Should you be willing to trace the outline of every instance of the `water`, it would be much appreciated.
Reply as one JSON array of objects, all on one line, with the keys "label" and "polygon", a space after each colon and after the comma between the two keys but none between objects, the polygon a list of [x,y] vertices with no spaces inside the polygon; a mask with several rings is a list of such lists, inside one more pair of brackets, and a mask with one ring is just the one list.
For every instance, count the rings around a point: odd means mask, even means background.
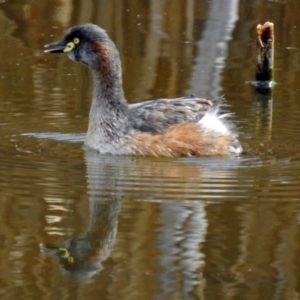
[{"label": "water", "polygon": [[[83,1],[16,1],[0,2],[0,27],[2,31],[0,47],[0,137],[0,299],[279,299],[299,299],[299,280],[300,160],[299,70],[299,8],[299,0],[273,1],[219,0],[201,1]],[[234,112],[233,120],[237,125],[245,152],[240,158],[151,158],[101,155],[83,148],[92,88],[91,75],[86,68],[70,61],[63,55],[43,54],[43,45],[60,38],[68,27],[83,22],[94,22],[105,28],[116,43],[122,57],[125,93],[130,102],[159,98],[195,94],[212,99],[224,98],[224,110]],[[257,94],[252,83],[255,71],[255,26],[266,21],[275,23],[275,85],[270,95]]]}]

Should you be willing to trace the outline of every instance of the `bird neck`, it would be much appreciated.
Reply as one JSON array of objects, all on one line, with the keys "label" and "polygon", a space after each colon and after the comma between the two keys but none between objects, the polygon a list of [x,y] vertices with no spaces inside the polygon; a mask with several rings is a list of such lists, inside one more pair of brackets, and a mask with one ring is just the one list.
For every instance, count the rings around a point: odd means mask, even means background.
[{"label": "bird neck", "polygon": [[115,72],[105,75],[97,70],[93,70],[94,83],[94,87],[93,96],[90,114],[90,120],[93,120],[94,117],[104,120],[107,124],[111,124],[110,126],[122,127],[127,123],[128,115],[128,106],[127,102],[124,97],[121,74]]},{"label": "bird neck", "polygon": [[103,75],[97,69],[93,71],[94,84],[93,97],[93,104],[97,103],[99,106],[108,108],[115,109],[120,106],[127,107],[127,103],[125,99],[122,84],[122,80],[121,75],[115,72],[108,74]]},{"label": "bird neck", "polygon": [[[87,135],[86,144],[94,148],[99,148],[108,144],[114,144],[116,148],[123,142],[130,128],[129,113],[128,105],[125,99],[122,84],[122,75],[120,59],[116,49],[110,48],[106,45],[99,43],[98,46],[98,61],[92,69],[94,81],[94,87],[93,96],[89,119],[89,126]],[[106,152],[105,148],[102,152]],[[109,151],[112,152],[111,148]]]},{"label": "bird neck", "polygon": [[127,103],[125,99],[122,84],[122,74],[121,63],[120,59],[119,54],[114,44],[111,40],[106,40],[104,41],[96,42],[92,45],[96,51],[97,55],[92,68],[93,75],[94,81],[93,104],[97,106],[102,108],[105,113],[111,112],[111,113],[115,112],[123,118],[125,113],[127,115]]}]

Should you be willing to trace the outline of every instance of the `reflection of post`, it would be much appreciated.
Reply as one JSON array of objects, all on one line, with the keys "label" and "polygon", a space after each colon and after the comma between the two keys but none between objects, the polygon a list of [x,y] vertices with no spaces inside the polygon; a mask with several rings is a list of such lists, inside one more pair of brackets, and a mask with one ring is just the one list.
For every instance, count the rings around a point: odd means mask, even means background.
[{"label": "reflection of post", "polygon": [[[229,265],[227,260],[226,265],[219,259],[217,268],[230,270],[233,280],[222,286],[222,292],[228,297],[225,299],[243,299],[246,290],[247,292],[247,299],[273,299],[272,295],[280,295],[279,299],[293,299],[293,295],[294,291],[293,287],[297,285],[298,275],[295,276],[295,263],[298,259],[299,247],[299,229],[297,216],[294,214],[297,204],[293,203],[286,204],[285,209],[278,212],[278,204],[263,202],[258,203],[239,204],[234,208],[239,215],[239,231],[235,234],[236,241],[235,245],[238,249],[232,250],[237,254]],[[261,188],[261,177],[253,183],[254,188]],[[217,261],[216,257],[210,259]],[[264,213],[262,218],[262,210]]]},{"label": "reflection of post", "polygon": [[[255,87],[256,97],[256,116],[255,123],[256,131],[260,133],[258,136],[261,136],[261,133],[264,138],[265,143],[266,142],[270,142],[271,138],[272,128],[272,103],[271,99],[272,95],[272,92],[270,88],[266,88],[257,86]],[[268,145],[265,145],[266,148],[268,148]]]},{"label": "reflection of post", "polygon": [[[158,278],[161,292],[158,298],[163,299],[167,294],[169,299],[173,299],[172,295],[181,294],[182,299],[188,299],[190,294],[195,288],[197,281],[197,291],[199,298],[204,299],[205,280],[202,280],[203,276],[203,269],[205,262],[204,255],[202,248],[206,238],[208,223],[206,212],[206,204],[201,202],[190,205],[181,203],[162,203],[160,207],[161,211],[158,220],[160,227],[158,234],[158,248],[161,253],[158,260],[162,270]],[[176,277],[179,273],[184,274],[180,280],[181,284],[179,285]]]},{"label": "reflection of post", "polygon": [[272,79],[273,73],[274,51],[274,27],[273,23],[267,22],[261,26],[261,24],[257,25],[257,49],[255,82],[255,86],[257,109],[256,127],[259,131],[261,128],[264,132],[265,138],[266,141],[270,141],[271,137],[272,123],[272,102],[270,101],[272,97],[272,90],[273,84]]},{"label": "reflection of post", "polygon": [[221,76],[224,65],[224,61],[227,56],[228,41],[230,41],[235,24],[238,17],[238,0],[221,1],[217,0],[212,0],[210,5],[209,14],[205,23],[205,29],[202,34],[202,38],[196,43],[198,55],[195,60],[193,70],[191,82],[191,88],[188,93],[200,95],[209,99],[216,99],[220,97],[219,93],[221,88],[220,83],[222,78]]},{"label": "reflection of post", "polygon": [[149,93],[144,96],[149,99],[152,96],[149,92],[151,90],[155,83],[157,72],[156,68],[159,61],[159,56],[161,51],[160,47],[161,41],[164,37],[164,34],[162,26],[163,20],[160,16],[163,15],[164,7],[164,1],[149,1],[149,31],[147,35],[146,44],[143,50],[145,53],[140,65],[139,66],[142,70],[140,79],[139,80],[139,84],[136,85],[135,92],[135,98],[139,99],[141,94],[145,91]]},{"label": "reflection of post", "polygon": [[[103,195],[101,186],[100,174],[103,174],[103,170],[99,172],[99,168],[104,168],[99,161],[94,161],[92,153],[86,152],[87,171],[88,175],[89,199],[90,214],[88,231],[84,238],[72,239],[66,241],[59,247],[47,244],[41,244],[41,251],[58,259],[61,266],[71,275],[78,278],[89,278],[102,269],[102,262],[110,255],[115,241],[117,231],[118,217],[120,209],[120,199],[115,195]],[[105,177],[109,180],[109,176]],[[108,184],[114,184],[113,182]]]}]

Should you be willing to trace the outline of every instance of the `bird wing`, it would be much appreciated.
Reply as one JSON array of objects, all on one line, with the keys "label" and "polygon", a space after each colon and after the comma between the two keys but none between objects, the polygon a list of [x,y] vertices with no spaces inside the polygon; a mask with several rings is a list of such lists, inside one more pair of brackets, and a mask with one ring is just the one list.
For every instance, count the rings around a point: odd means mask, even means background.
[{"label": "bird wing", "polygon": [[193,96],[185,97],[171,99],[167,99],[151,100],[139,103],[131,104],[129,106],[129,114],[131,123],[134,129],[144,132],[156,133],[160,133],[170,126],[188,121],[196,122],[200,120],[204,115],[214,104],[210,101],[205,99],[201,99]]}]

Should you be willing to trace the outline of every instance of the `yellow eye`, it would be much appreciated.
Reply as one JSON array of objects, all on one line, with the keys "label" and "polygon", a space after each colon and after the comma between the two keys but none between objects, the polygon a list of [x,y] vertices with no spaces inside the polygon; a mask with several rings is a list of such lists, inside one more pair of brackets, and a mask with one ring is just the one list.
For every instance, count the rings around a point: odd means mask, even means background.
[{"label": "yellow eye", "polygon": [[74,44],[79,44],[80,42],[79,38],[74,38],[73,40]]}]

